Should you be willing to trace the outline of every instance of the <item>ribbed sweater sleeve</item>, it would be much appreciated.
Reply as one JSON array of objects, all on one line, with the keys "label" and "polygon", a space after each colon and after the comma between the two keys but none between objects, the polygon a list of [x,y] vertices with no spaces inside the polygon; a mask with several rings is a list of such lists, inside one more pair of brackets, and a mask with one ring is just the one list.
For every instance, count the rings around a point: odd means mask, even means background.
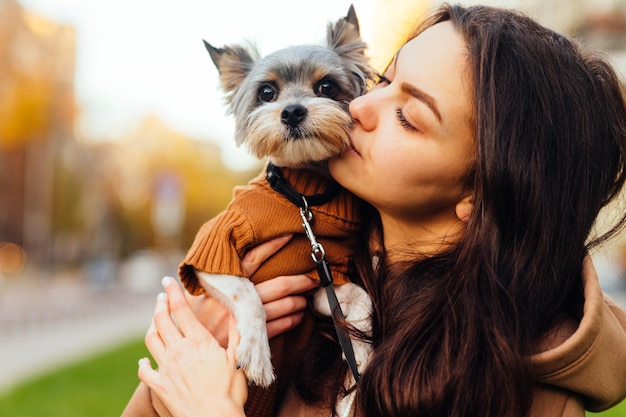
[{"label": "ribbed sweater sleeve", "polygon": [[[180,279],[191,294],[199,294],[204,292],[193,270],[214,274],[245,276],[241,268],[241,261],[247,250],[276,237],[294,233],[294,238],[276,254],[268,259],[250,278],[255,284],[283,275],[305,274],[313,278],[318,278],[314,262],[311,257],[311,244],[303,232],[299,208],[277,192],[271,189],[264,176],[260,175],[245,186],[235,188],[233,199],[222,213],[202,226],[179,269]],[[313,229],[319,243],[323,244],[335,283],[340,284],[349,281],[347,265],[354,247],[358,222],[357,204],[349,193],[342,191],[334,200],[324,205],[312,207],[314,215]],[[283,172],[295,189],[305,195],[312,195],[325,191],[329,179],[296,170],[284,170]]]},{"label": "ribbed sweater sleeve", "polygon": [[180,277],[189,292],[195,295],[202,292],[194,273],[193,268],[212,274],[225,274],[237,276],[245,276],[241,266],[241,260],[247,247],[254,241],[254,234],[246,216],[237,210],[226,210],[203,225],[200,229],[179,270]]}]

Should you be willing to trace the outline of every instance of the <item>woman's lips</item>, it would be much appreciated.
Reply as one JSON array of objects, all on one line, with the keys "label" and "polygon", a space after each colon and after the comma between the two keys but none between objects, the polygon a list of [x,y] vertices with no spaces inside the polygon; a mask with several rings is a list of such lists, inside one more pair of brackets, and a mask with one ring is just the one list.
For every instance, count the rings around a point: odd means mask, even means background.
[{"label": "woman's lips", "polygon": [[346,153],[353,153],[359,156],[360,156],[360,153],[357,151],[352,142],[350,142],[350,143],[347,149],[346,148]]}]

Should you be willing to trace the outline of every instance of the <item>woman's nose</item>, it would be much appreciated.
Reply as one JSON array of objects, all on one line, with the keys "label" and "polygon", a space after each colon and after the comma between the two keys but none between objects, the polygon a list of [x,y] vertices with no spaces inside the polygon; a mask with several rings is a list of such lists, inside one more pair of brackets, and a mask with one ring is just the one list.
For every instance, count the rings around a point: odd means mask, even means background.
[{"label": "woman's nose", "polygon": [[363,129],[368,131],[373,129],[376,125],[377,113],[376,113],[373,99],[376,94],[371,92],[353,99],[350,103],[349,110],[351,115],[357,124],[361,126]]}]

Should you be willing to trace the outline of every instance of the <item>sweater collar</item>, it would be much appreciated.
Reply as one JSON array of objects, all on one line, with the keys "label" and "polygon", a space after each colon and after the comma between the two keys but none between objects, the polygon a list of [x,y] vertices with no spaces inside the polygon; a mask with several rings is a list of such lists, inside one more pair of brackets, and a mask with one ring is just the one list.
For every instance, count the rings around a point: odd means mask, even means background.
[{"label": "sweater collar", "polygon": [[[302,194],[311,191],[302,189],[297,190],[290,184],[294,183],[287,180],[291,176],[296,175],[302,170],[292,169],[294,170],[286,169],[287,175],[284,174],[282,169],[270,162],[267,166],[266,173],[266,178],[272,189],[285,197],[292,203],[301,208],[323,205],[333,200],[339,194],[340,188],[339,184],[333,180],[328,178],[323,178],[321,182],[316,179],[314,183],[310,183],[303,188],[319,188],[324,187],[323,191],[308,195]],[[310,175],[307,171],[306,175]]]}]

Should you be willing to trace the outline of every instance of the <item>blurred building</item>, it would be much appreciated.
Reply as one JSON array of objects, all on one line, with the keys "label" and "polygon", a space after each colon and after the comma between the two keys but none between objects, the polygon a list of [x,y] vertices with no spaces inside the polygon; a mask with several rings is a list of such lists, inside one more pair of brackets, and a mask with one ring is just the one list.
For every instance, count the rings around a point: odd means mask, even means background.
[{"label": "blurred building", "polygon": [[395,51],[403,42],[406,36],[412,29],[418,16],[428,11],[430,7],[434,7],[442,3],[459,3],[465,5],[481,4],[499,7],[509,7],[522,11],[552,29],[569,34],[582,40],[585,46],[591,49],[606,52],[624,80],[626,80],[626,0],[460,0],[456,1],[442,0],[374,0],[372,34],[370,44],[370,52],[373,56],[373,65],[379,70],[384,69],[390,58],[390,51]]},{"label": "blurred building", "polygon": [[[605,52],[621,75],[622,79],[626,81],[626,0],[460,0],[459,2],[466,5],[477,4],[483,4],[502,7],[511,7],[519,10],[529,15],[545,25],[555,30],[566,33],[581,40],[586,48]],[[440,4],[444,1],[434,0],[432,4]]]},{"label": "blurred building", "polygon": [[[30,262],[36,265],[51,262],[75,264],[98,257],[113,258],[123,257],[147,247],[188,247],[199,225],[225,207],[235,185],[246,181],[252,173],[231,173],[222,163],[217,146],[207,140],[195,141],[173,131],[156,119],[149,119],[137,125],[137,130],[118,140],[105,143],[77,141],[74,132],[78,114],[74,88],[76,45],[76,34],[72,27],[55,23],[24,10],[16,0],[0,0],[0,156],[0,278],[2,274],[2,244],[10,242],[11,253],[17,253],[15,244],[24,249]],[[577,36],[589,48],[605,51],[626,80],[626,0],[459,0],[464,4],[480,3],[518,8],[550,27]],[[413,25],[416,15],[441,2],[437,0],[377,0],[375,4],[376,32],[388,35],[379,37],[378,50],[391,51]],[[388,57],[382,55],[379,66],[384,66]]]},{"label": "blurred building", "polygon": [[75,56],[75,34],[72,27],[57,24],[23,10],[16,0],[0,0],[0,106],[0,242],[12,242],[24,247],[29,255],[39,259],[44,259],[49,256],[51,231],[55,167],[59,152],[65,142],[72,141],[75,117],[74,78]]}]

